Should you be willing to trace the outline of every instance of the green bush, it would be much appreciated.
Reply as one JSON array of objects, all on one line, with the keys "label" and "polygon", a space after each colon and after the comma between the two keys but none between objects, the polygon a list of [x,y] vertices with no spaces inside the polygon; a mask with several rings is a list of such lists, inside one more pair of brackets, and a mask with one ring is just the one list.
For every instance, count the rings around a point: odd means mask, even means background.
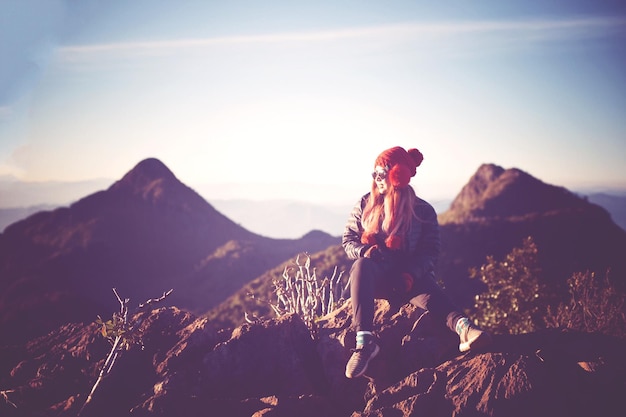
[{"label": "green bush", "polygon": [[531,237],[527,237],[520,248],[515,248],[507,255],[503,261],[497,261],[491,256],[487,256],[487,262],[478,269],[473,267],[470,271],[470,277],[474,279],[479,278],[487,286],[487,291],[476,296],[475,301],[476,312],[474,316],[476,323],[483,328],[494,333],[507,334],[518,334],[531,332],[542,326],[545,310],[545,303],[541,296],[545,293],[539,279],[540,271],[537,246]]}]

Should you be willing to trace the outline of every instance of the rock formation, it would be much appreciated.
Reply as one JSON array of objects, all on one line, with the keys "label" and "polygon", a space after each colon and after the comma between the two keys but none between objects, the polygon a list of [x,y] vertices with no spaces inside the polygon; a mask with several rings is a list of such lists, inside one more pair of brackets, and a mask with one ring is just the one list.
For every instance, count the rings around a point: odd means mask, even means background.
[{"label": "rock formation", "polygon": [[[230,331],[216,331],[204,320],[170,306],[138,314],[144,349],[135,346],[122,354],[82,415],[151,416],[328,416],[504,416],[618,416],[626,382],[622,341],[599,335],[565,332],[555,329],[533,334],[515,335],[495,335],[493,345],[484,352],[458,353],[456,336],[421,311],[410,306],[395,306],[377,299],[375,326],[382,348],[381,353],[371,364],[366,377],[350,380],[342,374],[355,338],[350,326],[350,302],[319,320],[312,332],[295,314],[244,325]],[[0,413],[4,416],[75,416],[82,406],[110,347],[98,331],[97,325],[68,324],[22,348],[2,348]]]}]

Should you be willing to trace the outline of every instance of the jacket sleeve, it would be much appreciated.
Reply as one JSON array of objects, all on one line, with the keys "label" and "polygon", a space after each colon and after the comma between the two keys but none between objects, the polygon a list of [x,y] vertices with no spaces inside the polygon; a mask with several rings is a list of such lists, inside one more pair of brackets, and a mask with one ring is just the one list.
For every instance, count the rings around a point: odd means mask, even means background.
[{"label": "jacket sleeve", "polygon": [[363,230],[361,222],[361,218],[364,205],[367,200],[368,193],[359,200],[350,213],[342,238],[342,245],[349,259],[355,260],[363,256],[364,253],[369,245],[361,244],[361,237]]},{"label": "jacket sleeve", "polygon": [[414,247],[411,252],[409,266],[409,272],[416,277],[429,277],[435,280],[435,269],[437,265],[440,252],[440,236],[437,215],[433,207],[428,203],[422,200],[418,200],[416,211],[418,218],[414,221],[418,222],[412,229],[414,243]]}]

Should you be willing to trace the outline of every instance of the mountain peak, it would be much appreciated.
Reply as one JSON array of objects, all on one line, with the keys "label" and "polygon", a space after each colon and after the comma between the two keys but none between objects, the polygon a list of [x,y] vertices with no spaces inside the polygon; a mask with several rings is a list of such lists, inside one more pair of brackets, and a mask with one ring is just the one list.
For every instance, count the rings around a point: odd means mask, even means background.
[{"label": "mountain peak", "polygon": [[482,195],[486,192],[490,185],[497,181],[500,176],[505,172],[505,169],[495,164],[482,164],[461,191],[453,203],[457,208],[461,208],[464,206],[470,206],[480,199]]},{"label": "mountain peak", "polygon": [[186,188],[175,176],[169,168],[157,158],[147,158],[138,163],[138,164],[118,181],[111,186],[111,190],[117,192],[130,193],[136,195],[140,195],[145,199],[154,201],[161,200],[166,189],[172,191],[181,188]]},{"label": "mountain peak", "polygon": [[121,181],[132,183],[136,185],[144,185],[152,182],[155,180],[175,180],[176,178],[172,171],[162,162],[156,158],[147,158],[138,163],[135,167],[124,176]]},{"label": "mountain peak", "polygon": [[552,211],[582,207],[588,203],[564,188],[547,184],[517,168],[506,169],[494,164],[482,164],[454,200],[451,205],[449,210],[441,215],[440,222],[454,222],[493,217],[510,217],[523,216],[535,213],[544,213]]}]

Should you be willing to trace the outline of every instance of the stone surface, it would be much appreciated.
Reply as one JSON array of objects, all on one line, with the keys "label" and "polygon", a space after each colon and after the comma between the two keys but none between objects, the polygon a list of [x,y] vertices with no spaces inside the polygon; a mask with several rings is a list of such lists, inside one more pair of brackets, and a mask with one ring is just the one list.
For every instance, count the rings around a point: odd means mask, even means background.
[{"label": "stone surface", "polygon": [[[392,306],[386,301],[377,300],[375,327],[382,349],[364,377],[352,380],[344,378],[344,368],[354,342],[349,301],[331,314],[318,320],[316,331],[311,332],[296,314],[241,326],[231,331],[216,331],[203,319],[169,306],[137,315],[144,348],[136,346],[122,353],[109,376],[103,380],[82,415],[151,416],[322,416],[504,416],[616,416],[626,385],[623,341],[600,335],[571,333],[554,330],[522,335],[495,335],[493,345],[483,352],[459,354],[455,335],[412,306]],[[110,348],[96,325],[69,324],[23,346],[4,347],[1,351],[0,414],[4,416],[76,416],[83,405]]]}]

